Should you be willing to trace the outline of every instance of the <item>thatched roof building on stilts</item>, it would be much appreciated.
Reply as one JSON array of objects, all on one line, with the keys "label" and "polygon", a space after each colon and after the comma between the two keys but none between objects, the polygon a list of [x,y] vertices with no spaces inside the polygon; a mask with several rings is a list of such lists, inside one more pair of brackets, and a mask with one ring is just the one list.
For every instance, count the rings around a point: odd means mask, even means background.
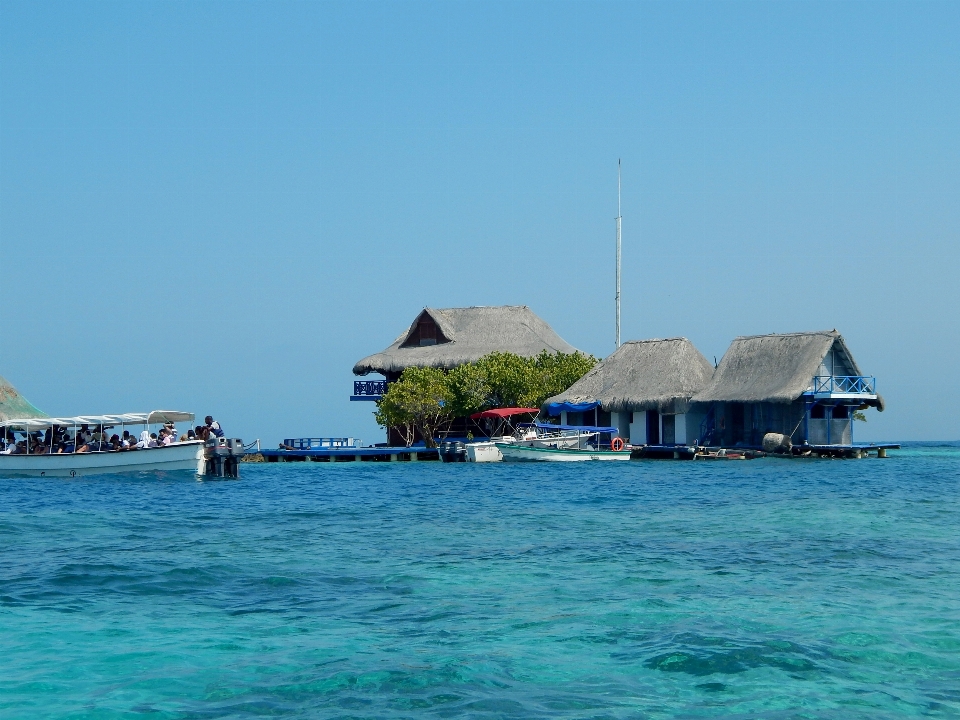
[{"label": "thatched roof building on stilts", "polygon": [[689,416],[691,398],[703,389],[712,376],[714,368],[689,339],[681,337],[627,342],[593,368],[566,391],[545,401],[544,407],[550,414],[560,415],[562,424],[612,425],[620,428],[620,433],[634,444],[684,444],[688,442],[688,430],[699,426],[699,419]]},{"label": "thatched roof building on stilts", "polygon": [[759,447],[765,434],[777,433],[789,436],[794,444],[847,445],[852,443],[853,413],[869,406],[883,410],[883,399],[876,391],[876,378],[864,375],[839,332],[825,331],[737,337],[725,354],[711,380],[693,399],[695,406],[704,408],[704,441],[717,445]]},{"label": "thatched roof building on stilts", "polygon": [[[507,352],[526,357],[534,357],[543,352],[569,354],[579,351],[563,339],[527,306],[496,306],[457,308],[424,308],[402,334],[389,346],[380,352],[364,358],[354,365],[353,374],[362,376],[371,373],[381,373],[386,381],[355,381],[353,400],[374,400],[379,398],[387,383],[397,380],[407,367],[427,367],[449,370],[496,352]],[[455,419],[450,432],[466,434],[471,426],[465,417]],[[401,436],[392,429],[387,432],[390,445],[404,444]]]},{"label": "thatched roof building on stilts", "polygon": [[355,376],[381,372],[389,381],[395,379],[408,367],[433,367],[447,370],[475,361],[492,352],[508,352],[527,357],[533,357],[544,351],[570,353],[578,350],[565,341],[544,321],[527,306],[493,306],[443,309],[425,308],[402,334],[388,347],[357,362],[353,369]]}]

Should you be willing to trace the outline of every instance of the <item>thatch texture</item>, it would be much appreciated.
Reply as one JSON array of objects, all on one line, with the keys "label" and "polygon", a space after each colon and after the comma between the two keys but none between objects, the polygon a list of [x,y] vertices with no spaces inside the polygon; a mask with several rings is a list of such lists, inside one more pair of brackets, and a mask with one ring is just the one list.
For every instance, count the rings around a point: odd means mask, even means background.
[{"label": "thatch texture", "polygon": [[[493,352],[509,352],[526,357],[536,356],[543,351],[573,353],[577,350],[557,335],[550,326],[525,306],[497,306],[441,309],[425,308],[408,328],[385,350],[362,359],[352,368],[355,375],[365,375],[372,372],[385,374],[402,372],[408,366],[450,369],[478,359]],[[426,315],[433,319],[444,343],[425,346],[403,346],[416,330],[418,322]]]},{"label": "thatch texture", "polygon": [[632,412],[653,409],[668,413],[687,412],[690,398],[704,388],[714,372],[713,366],[687,338],[673,338],[627,342],[592,369],[566,391],[546,401],[544,405],[563,402],[576,403],[599,402],[602,409],[611,412]]},{"label": "thatch texture", "polygon": [[692,399],[696,402],[766,402],[789,403],[799,398],[810,386],[826,356],[835,344],[853,374],[861,374],[842,337],[836,330],[829,331],[737,337],[723,357],[710,383]]},{"label": "thatch texture", "polygon": [[12,419],[37,418],[48,417],[19,394],[17,390],[0,375],[0,422]]}]

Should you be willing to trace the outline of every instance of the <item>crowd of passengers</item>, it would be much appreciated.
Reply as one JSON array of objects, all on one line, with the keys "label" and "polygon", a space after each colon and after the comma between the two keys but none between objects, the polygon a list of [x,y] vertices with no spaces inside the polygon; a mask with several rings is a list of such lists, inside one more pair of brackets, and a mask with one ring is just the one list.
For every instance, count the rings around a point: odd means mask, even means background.
[{"label": "crowd of passengers", "polygon": [[83,424],[73,432],[73,428],[57,425],[47,428],[45,432],[38,431],[26,433],[23,439],[17,440],[13,431],[8,428],[3,429],[3,454],[29,454],[33,455],[50,454],[129,451],[167,446],[180,442],[199,440],[207,441],[210,437],[219,438],[225,436],[219,423],[207,415],[204,425],[199,425],[178,436],[174,422],[167,422],[156,434],[145,430],[137,436],[124,429],[122,435],[108,433],[116,426]]}]

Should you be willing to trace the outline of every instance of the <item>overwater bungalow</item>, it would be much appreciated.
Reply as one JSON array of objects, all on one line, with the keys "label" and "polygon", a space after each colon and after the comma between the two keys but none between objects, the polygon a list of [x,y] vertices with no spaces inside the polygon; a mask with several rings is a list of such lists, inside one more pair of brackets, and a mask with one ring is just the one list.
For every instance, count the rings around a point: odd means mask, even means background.
[{"label": "overwater bungalow", "polygon": [[876,392],[876,378],[863,374],[841,335],[835,330],[829,331],[738,337],[730,346],[706,387],[692,398],[694,406],[704,417],[699,434],[701,444],[729,447],[760,447],[766,433],[778,433],[789,437],[794,445],[831,446],[851,446],[854,434],[854,412],[870,407],[884,409],[883,398]]},{"label": "overwater bungalow", "polygon": [[381,373],[389,383],[396,380],[406,367],[430,367],[449,370],[466,363],[473,362],[492,352],[509,352],[526,357],[533,357],[544,351],[570,353],[578,350],[565,341],[544,321],[527,306],[492,306],[460,308],[424,308],[405,331],[389,346],[380,352],[364,358],[354,365],[353,374],[362,376],[371,373]]},{"label": "overwater bungalow", "polygon": [[[493,352],[507,352],[526,357],[534,357],[544,351],[550,352],[575,353],[577,349],[562,339],[549,325],[526,306],[492,306],[459,308],[424,308],[392,344],[380,352],[364,358],[355,364],[352,372],[360,377],[376,372],[384,376],[385,380],[355,381],[352,400],[377,400],[385,390],[387,383],[397,380],[407,367],[430,367],[448,370],[475,361]],[[469,423],[461,417],[450,430],[455,434],[467,432]],[[387,433],[390,444],[403,444],[397,434]]]},{"label": "overwater bungalow", "polygon": [[630,440],[632,445],[685,445],[695,443],[704,412],[693,412],[691,398],[705,388],[715,368],[686,337],[626,342],[611,355],[599,363],[566,391],[547,400],[543,408],[553,415],[560,415],[562,424],[611,426],[619,428],[621,436]]}]

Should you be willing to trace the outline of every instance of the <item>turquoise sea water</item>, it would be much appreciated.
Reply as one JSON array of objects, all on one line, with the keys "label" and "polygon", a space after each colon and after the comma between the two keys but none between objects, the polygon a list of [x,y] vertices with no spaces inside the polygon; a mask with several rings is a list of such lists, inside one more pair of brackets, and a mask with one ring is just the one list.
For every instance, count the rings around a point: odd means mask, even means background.
[{"label": "turquoise sea water", "polygon": [[330,717],[357,718],[672,718],[676,717],[813,718],[960,717],[960,445],[912,445],[884,460],[457,465],[393,463],[244,465],[238,482],[200,482],[186,476],[103,476],[70,480],[0,478],[0,718],[191,718]]}]

